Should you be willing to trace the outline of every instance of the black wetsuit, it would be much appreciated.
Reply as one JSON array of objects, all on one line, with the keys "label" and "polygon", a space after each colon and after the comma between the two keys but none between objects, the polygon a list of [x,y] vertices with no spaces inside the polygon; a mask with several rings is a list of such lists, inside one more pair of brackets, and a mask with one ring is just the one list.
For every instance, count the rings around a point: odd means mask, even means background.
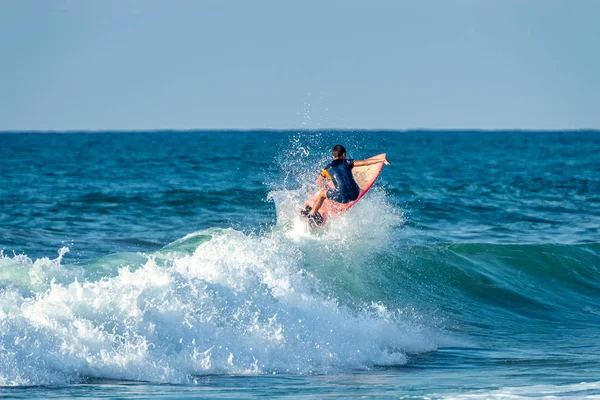
[{"label": "black wetsuit", "polygon": [[335,187],[336,188],[327,190],[327,197],[331,200],[340,203],[347,203],[355,200],[359,197],[360,189],[352,174],[352,169],[354,166],[354,159],[344,159],[340,158],[334,160],[323,169],[322,175],[332,180]]}]

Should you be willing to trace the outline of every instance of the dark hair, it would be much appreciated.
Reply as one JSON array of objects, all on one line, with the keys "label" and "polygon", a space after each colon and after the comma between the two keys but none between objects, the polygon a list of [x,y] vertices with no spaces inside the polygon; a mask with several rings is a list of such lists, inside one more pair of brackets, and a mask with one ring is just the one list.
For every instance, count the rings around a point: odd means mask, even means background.
[{"label": "dark hair", "polygon": [[346,154],[346,149],[341,145],[335,145],[332,150],[332,154],[334,158],[338,158],[345,154]]}]

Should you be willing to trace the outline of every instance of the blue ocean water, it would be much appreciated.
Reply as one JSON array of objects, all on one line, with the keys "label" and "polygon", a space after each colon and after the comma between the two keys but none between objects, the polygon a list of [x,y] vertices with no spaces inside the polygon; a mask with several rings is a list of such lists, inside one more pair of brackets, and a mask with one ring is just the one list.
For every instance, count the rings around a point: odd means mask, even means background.
[{"label": "blue ocean water", "polygon": [[[158,132],[92,133],[0,133],[0,396],[7,398],[72,397],[165,398],[299,397],[478,398],[600,398],[600,132],[318,131],[293,132]],[[385,168],[372,190],[351,211],[336,219],[321,232],[308,232],[297,216],[297,209],[315,189],[313,182],[336,143],[344,144],[351,158],[365,158],[385,151],[392,165]]]}]

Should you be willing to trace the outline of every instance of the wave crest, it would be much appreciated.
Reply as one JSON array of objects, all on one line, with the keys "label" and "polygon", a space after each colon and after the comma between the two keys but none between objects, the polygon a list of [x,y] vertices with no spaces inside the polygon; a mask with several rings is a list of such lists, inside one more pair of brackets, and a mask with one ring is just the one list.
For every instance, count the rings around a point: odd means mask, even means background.
[{"label": "wave crest", "polygon": [[[231,229],[221,230],[211,229],[190,237],[149,256],[141,266],[133,262],[99,279],[92,279],[79,273],[72,275],[69,268],[60,265],[60,257],[52,264],[64,274],[41,287],[29,282],[29,292],[7,284],[0,293],[1,331],[0,385],[48,384],[77,381],[87,377],[165,382],[193,382],[196,375],[262,373],[316,374],[370,368],[377,365],[400,365],[406,363],[408,353],[434,350],[436,346],[430,334],[413,320],[380,304],[363,303],[353,307],[341,304],[334,293],[305,264],[307,258],[298,244],[279,234],[247,235]],[[184,250],[189,240],[200,242],[192,254]]]}]

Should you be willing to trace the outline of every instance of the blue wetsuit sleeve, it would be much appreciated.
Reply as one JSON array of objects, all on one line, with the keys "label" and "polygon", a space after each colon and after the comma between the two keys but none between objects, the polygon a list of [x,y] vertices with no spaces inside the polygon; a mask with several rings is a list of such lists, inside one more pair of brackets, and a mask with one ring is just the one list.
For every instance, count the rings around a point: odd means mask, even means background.
[{"label": "blue wetsuit sleeve", "polygon": [[352,169],[354,166],[354,161],[356,160],[352,159],[346,159],[346,164],[347,162],[348,167]]}]

